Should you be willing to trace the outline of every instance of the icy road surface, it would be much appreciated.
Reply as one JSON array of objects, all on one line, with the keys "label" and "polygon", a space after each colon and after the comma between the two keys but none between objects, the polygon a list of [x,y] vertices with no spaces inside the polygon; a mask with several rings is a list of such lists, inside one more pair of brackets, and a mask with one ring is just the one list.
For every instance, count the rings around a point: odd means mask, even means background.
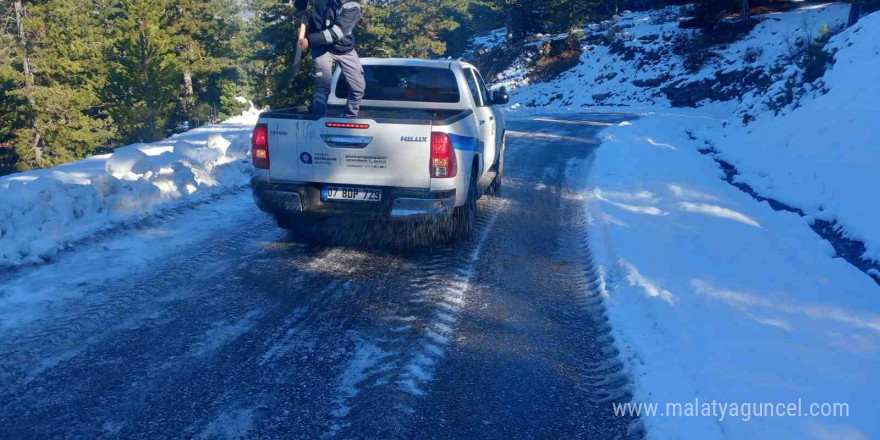
[{"label": "icy road surface", "polygon": [[622,371],[601,299],[593,292],[594,277],[582,211],[584,176],[569,171],[588,165],[602,127],[624,120],[625,115],[595,114],[562,119],[534,117],[509,123],[504,196],[481,199],[476,240],[460,245],[390,246],[300,243],[252,205],[249,191],[219,198],[114,233],[61,255],[57,263],[0,274],[0,437],[5,438],[357,438],[619,438],[633,429],[633,420],[613,416],[611,402],[627,400],[630,380]]}]

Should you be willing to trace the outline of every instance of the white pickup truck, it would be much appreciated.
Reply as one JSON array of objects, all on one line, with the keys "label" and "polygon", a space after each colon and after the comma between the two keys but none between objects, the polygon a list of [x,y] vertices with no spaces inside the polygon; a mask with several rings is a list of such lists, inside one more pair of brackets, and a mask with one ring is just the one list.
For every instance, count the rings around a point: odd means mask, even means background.
[{"label": "white pickup truck", "polygon": [[356,216],[413,221],[429,221],[460,238],[471,237],[477,200],[485,192],[494,193],[500,189],[504,163],[505,125],[503,113],[494,106],[507,103],[508,97],[503,91],[490,94],[476,68],[459,60],[362,59],[367,89],[358,118],[343,118],[342,113],[348,93],[348,85],[337,69],[334,74],[327,116],[313,117],[305,107],[264,112],[261,116],[252,136],[252,159],[258,174],[251,180],[254,198],[259,209],[273,214],[281,227],[291,229],[334,216]]}]

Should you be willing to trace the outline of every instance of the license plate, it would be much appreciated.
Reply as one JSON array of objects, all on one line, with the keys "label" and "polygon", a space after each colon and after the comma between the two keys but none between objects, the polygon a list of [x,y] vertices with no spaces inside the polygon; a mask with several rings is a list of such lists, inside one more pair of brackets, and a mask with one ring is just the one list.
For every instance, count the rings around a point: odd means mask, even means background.
[{"label": "license plate", "polygon": [[382,191],[378,189],[342,187],[325,187],[322,191],[322,200],[337,200],[352,201],[375,202],[380,202],[382,199]]}]

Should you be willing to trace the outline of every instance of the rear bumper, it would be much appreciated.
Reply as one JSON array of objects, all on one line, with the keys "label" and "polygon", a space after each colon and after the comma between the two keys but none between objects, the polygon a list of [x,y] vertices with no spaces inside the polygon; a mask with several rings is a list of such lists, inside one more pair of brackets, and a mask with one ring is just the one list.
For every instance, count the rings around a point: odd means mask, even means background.
[{"label": "rear bumper", "polygon": [[[251,182],[255,203],[263,211],[278,215],[301,215],[311,217],[326,217],[343,216],[417,221],[432,220],[442,220],[450,217],[454,210],[456,190],[436,191],[387,187],[381,188],[383,193],[382,201],[377,203],[344,201],[325,201],[321,199],[321,184],[307,183],[291,183],[271,182],[262,177],[255,177]],[[354,187],[359,185],[343,185]]]}]

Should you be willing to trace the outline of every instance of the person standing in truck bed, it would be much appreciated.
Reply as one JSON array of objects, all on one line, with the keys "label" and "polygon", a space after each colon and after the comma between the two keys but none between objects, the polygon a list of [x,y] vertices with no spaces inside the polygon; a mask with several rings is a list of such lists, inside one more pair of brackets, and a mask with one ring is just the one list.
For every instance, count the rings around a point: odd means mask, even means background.
[{"label": "person standing in truck bed", "polygon": [[[360,103],[364,95],[365,86],[364,72],[355,47],[355,39],[353,32],[362,14],[362,6],[359,0],[312,0],[313,10],[308,21],[306,37],[298,42],[304,51],[310,48],[313,61],[313,72],[316,84],[313,102],[313,114],[324,117],[331,86],[333,62],[337,63],[350,87],[345,117],[356,117],[360,109]],[[295,0],[296,8],[302,12],[306,10],[309,0]]]}]

